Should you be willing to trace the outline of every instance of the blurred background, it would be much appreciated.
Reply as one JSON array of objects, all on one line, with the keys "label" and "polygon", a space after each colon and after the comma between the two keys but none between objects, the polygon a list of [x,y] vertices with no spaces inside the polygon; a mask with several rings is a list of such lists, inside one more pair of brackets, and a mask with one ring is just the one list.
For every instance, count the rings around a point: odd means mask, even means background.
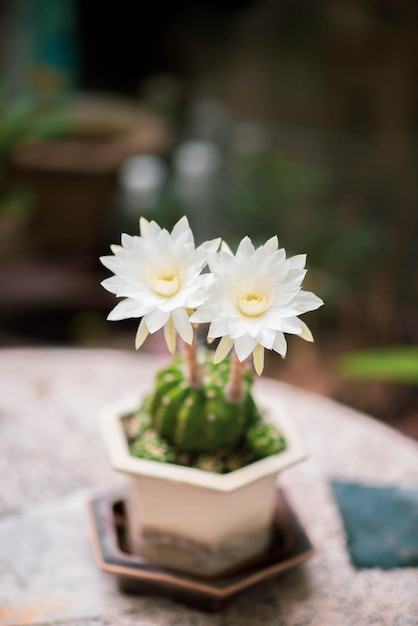
[{"label": "blurred background", "polygon": [[[184,0],[172,4],[119,1],[115,3],[74,0],[4,0],[0,5],[0,346],[107,346],[133,349],[135,321],[108,323],[105,317],[116,302],[99,284],[107,274],[97,258],[120,240],[120,232],[138,233],[138,219],[141,214],[169,228],[186,213],[199,241],[221,235],[233,246],[247,233],[256,244],[276,233],[289,254],[308,253],[307,287],[322,297],[327,306],[305,317],[317,340],[313,346],[290,336],[289,356],[284,362],[275,354],[267,361],[267,374],[343,401],[393,425],[418,440],[418,249],[418,1],[408,0]],[[164,350],[158,336],[147,341],[145,350]]]}]

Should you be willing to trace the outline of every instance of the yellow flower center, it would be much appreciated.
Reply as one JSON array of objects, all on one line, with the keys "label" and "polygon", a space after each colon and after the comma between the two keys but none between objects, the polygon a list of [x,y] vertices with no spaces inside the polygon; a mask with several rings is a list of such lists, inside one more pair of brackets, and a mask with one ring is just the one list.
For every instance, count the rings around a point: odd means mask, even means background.
[{"label": "yellow flower center", "polygon": [[265,313],[270,307],[273,297],[272,291],[266,283],[264,277],[260,276],[252,272],[239,278],[235,286],[235,302],[237,307],[241,314],[247,317],[257,317]]},{"label": "yellow flower center", "polygon": [[177,294],[181,286],[181,276],[176,273],[169,273],[171,274],[154,275],[149,278],[149,284],[153,291],[157,294],[163,297],[169,298]]},{"label": "yellow flower center", "polygon": [[244,293],[237,296],[237,305],[240,312],[247,317],[258,317],[267,311],[271,302],[271,298],[266,293]]}]

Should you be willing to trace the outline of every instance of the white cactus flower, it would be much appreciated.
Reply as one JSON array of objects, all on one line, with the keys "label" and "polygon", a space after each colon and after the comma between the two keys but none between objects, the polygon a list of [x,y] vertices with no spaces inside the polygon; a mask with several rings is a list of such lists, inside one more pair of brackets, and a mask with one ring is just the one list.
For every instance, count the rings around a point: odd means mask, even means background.
[{"label": "white cactus flower", "polygon": [[252,352],[256,371],[260,376],[264,366],[264,349],[272,349],[284,357],[287,350],[287,344],[284,333],[296,334],[308,341],[313,341],[312,334],[304,322],[297,316],[322,306],[323,301],[312,293],[300,289],[305,275],[306,254],[287,258],[284,249],[279,249],[277,237],[273,237],[265,244],[256,249],[249,238],[245,237],[240,243],[235,256],[225,247],[218,254],[209,254],[208,265],[213,277],[209,284],[205,303],[190,317],[191,321],[199,323],[210,322],[208,339],[222,338],[215,353],[215,362],[220,362],[234,347],[239,360],[243,362]]},{"label": "white cactus flower", "polygon": [[140,219],[140,236],[121,235],[121,245],[111,246],[113,256],[100,257],[103,265],[115,274],[111,277],[106,279],[101,283],[107,290],[124,299],[109,313],[108,320],[119,320],[129,318],[142,318],[136,334],[135,344],[137,349],[142,345],[148,335],[164,327],[164,335],[169,351],[174,353],[176,344],[176,331],[185,342],[190,344],[193,340],[193,331],[189,316],[190,311],[202,305],[204,298],[204,284],[208,279],[208,274],[200,274],[207,263],[207,254],[216,252],[220,243],[220,239],[207,242],[195,249],[193,235],[186,217],[182,217],[176,224],[170,233],[153,221],[149,222],[144,218]]}]

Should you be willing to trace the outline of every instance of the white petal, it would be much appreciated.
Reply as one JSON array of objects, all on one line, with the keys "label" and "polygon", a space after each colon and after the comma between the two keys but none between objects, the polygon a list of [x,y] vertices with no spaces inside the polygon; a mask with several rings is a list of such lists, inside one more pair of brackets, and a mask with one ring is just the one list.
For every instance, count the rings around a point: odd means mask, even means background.
[{"label": "white petal", "polygon": [[278,240],[277,236],[274,236],[268,240],[264,245],[263,248],[267,254],[270,254],[278,249]]},{"label": "white petal", "polygon": [[172,319],[176,330],[185,343],[192,344],[193,340],[193,328],[188,315],[184,308],[178,308],[172,312],[170,320]]},{"label": "white petal", "polygon": [[216,313],[212,307],[204,305],[195,311],[190,318],[191,323],[206,323],[211,322],[214,317]]},{"label": "white petal", "polygon": [[224,336],[220,341],[215,352],[214,359],[215,364],[219,363],[228,355],[234,344],[233,340],[228,336]]},{"label": "white petal", "polygon": [[233,256],[233,253],[230,247],[227,243],[226,241],[222,240],[220,249],[221,251],[226,253],[231,256]]},{"label": "white petal", "polygon": [[221,337],[228,334],[228,325],[224,319],[218,318],[213,321],[210,326],[208,332],[208,336],[213,337],[211,338]]},{"label": "white petal", "polygon": [[155,309],[145,316],[147,326],[150,333],[154,333],[160,329],[168,322],[170,315],[169,313],[160,311],[159,309]]},{"label": "white petal", "polygon": [[120,266],[120,261],[117,257],[108,255],[110,256],[104,256],[100,257],[100,262],[108,269],[115,273]]},{"label": "white petal", "polygon": [[118,303],[114,308],[108,315],[107,319],[111,321],[118,321],[124,319],[133,318],[142,316],[142,306],[137,302],[133,300],[127,299]]},{"label": "white petal", "polygon": [[193,234],[191,230],[187,229],[186,231],[181,232],[175,237],[171,236],[176,249],[181,250],[187,246],[188,246],[190,252],[195,253],[195,250]]},{"label": "white petal", "polygon": [[122,248],[130,250],[134,249],[135,246],[139,237],[137,236],[133,236],[122,232],[121,239]]},{"label": "white petal", "polygon": [[168,321],[164,326],[164,336],[166,343],[168,349],[171,354],[175,354],[176,344],[176,333],[172,318],[170,317]]},{"label": "white petal", "polygon": [[215,279],[212,273],[205,273],[200,276],[202,285],[202,287],[206,293],[207,292],[213,283]]},{"label": "white petal", "polygon": [[148,329],[146,325],[145,319],[143,318],[140,323],[136,334],[135,341],[135,348],[138,350],[142,345],[146,339],[149,333]]},{"label": "white petal", "polygon": [[149,222],[147,219],[142,216],[141,216],[139,220],[139,223],[141,236],[146,236],[148,232],[149,228]]},{"label": "white petal", "polygon": [[300,288],[303,281],[306,275],[307,271],[306,269],[290,268],[286,276],[285,282],[283,286],[287,291],[289,291],[294,288]]},{"label": "white petal", "polygon": [[264,348],[259,344],[257,344],[253,352],[253,359],[254,367],[256,372],[259,376],[262,374],[264,367]]},{"label": "white petal", "polygon": [[276,336],[276,331],[268,328],[264,328],[257,334],[256,338],[264,348],[271,349],[273,348],[274,343]]},{"label": "white petal", "polygon": [[234,255],[221,251],[217,254],[208,255],[208,264],[210,269],[213,273],[225,278],[225,271],[229,268],[234,266],[235,259]]},{"label": "white petal", "polygon": [[120,291],[123,287],[123,283],[119,277],[115,276],[112,276],[102,281],[101,284],[106,290],[114,294],[119,295],[123,295],[119,293],[121,292]]},{"label": "white petal", "polygon": [[255,338],[262,329],[263,327],[263,318],[261,315],[258,319],[257,317],[251,318],[243,316],[241,314],[237,314],[233,317],[225,318],[228,325],[229,331],[230,336],[234,339],[241,337],[247,334],[252,337]]},{"label": "white petal", "polygon": [[297,295],[292,305],[298,308],[300,314],[317,309],[324,304],[322,300],[311,292],[308,292],[301,290]]},{"label": "white petal", "polygon": [[115,254],[123,250],[123,247],[120,245],[116,244],[112,244],[110,247],[111,251]]},{"label": "white petal", "polygon": [[217,238],[212,240],[204,242],[197,248],[196,247],[196,252],[202,253],[206,256],[210,254],[216,254],[218,250],[221,243],[221,238]]},{"label": "white petal", "polygon": [[304,269],[306,264],[306,254],[300,254],[289,258],[290,264],[292,269]]},{"label": "white petal", "polygon": [[314,339],[312,334],[310,330],[306,324],[301,320],[299,320],[300,324],[301,324],[302,334],[301,333],[302,338],[309,342],[314,342]]},{"label": "white petal", "polygon": [[282,326],[281,330],[284,332],[298,335],[302,333],[301,325],[301,321],[296,317],[290,317],[282,319]]},{"label": "white petal", "polygon": [[171,232],[171,236],[175,241],[180,235],[188,230],[189,230],[191,234],[191,231],[188,220],[186,216],[182,216],[174,226]]},{"label": "white petal", "polygon": [[161,231],[161,229],[159,225],[153,220],[147,225],[146,230],[145,237],[146,239],[155,240],[159,235]]},{"label": "white petal", "polygon": [[166,229],[161,229],[159,232],[155,242],[157,246],[158,253],[157,262],[161,260],[164,254],[173,249],[173,241],[171,236]]},{"label": "white petal", "polygon": [[236,256],[242,256],[249,257],[254,254],[255,250],[250,238],[246,235],[241,241],[237,249]]},{"label": "white petal", "polygon": [[240,361],[245,360],[249,356],[256,346],[258,342],[253,338],[248,335],[239,338],[234,341],[235,350]]},{"label": "white petal", "polygon": [[273,345],[273,350],[277,352],[283,357],[285,357],[287,352],[287,343],[284,334],[281,332],[277,332],[276,335],[275,341]]}]

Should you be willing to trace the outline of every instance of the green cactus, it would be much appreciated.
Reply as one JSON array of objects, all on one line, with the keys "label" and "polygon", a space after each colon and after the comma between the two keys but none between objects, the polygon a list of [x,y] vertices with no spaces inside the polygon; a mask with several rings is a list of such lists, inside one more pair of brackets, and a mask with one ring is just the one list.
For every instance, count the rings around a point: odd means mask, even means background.
[{"label": "green cactus", "polygon": [[141,437],[137,438],[132,444],[130,448],[132,455],[141,458],[154,461],[174,463],[176,462],[176,455],[167,442],[162,439],[154,430],[150,429],[142,433]]},{"label": "green cactus", "polygon": [[250,425],[246,433],[246,441],[248,449],[252,453],[258,458],[264,458],[280,452],[284,450],[286,446],[284,437],[278,432],[275,426],[260,418]]},{"label": "green cactus", "polygon": [[174,463],[223,474],[236,470],[262,458],[282,451],[285,447],[284,438],[276,428],[262,417],[251,394],[252,376],[250,371],[244,372],[242,400],[234,403],[227,400],[226,393],[231,367],[228,361],[214,366],[210,354],[202,354],[199,359],[203,380],[203,386],[195,389],[188,384],[185,372],[185,363],[183,357],[179,356],[157,374],[154,393],[146,398],[136,413],[125,417],[125,429],[132,454],[140,458],[156,461]]},{"label": "green cactus", "polygon": [[257,410],[251,395],[251,376],[245,375],[243,399],[236,403],[230,402],[226,397],[225,390],[228,381],[230,365],[226,363],[216,367],[207,357],[202,364],[204,387],[194,388],[189,386],[184,376],[184,363],[182,358],[178,357],[166,368],[158,373],[154,395],[151,404],[153,426],[158,433],[179,450],[198,453],[211,452],[235,445],[243,436],[248,425],[256,418]]}]

